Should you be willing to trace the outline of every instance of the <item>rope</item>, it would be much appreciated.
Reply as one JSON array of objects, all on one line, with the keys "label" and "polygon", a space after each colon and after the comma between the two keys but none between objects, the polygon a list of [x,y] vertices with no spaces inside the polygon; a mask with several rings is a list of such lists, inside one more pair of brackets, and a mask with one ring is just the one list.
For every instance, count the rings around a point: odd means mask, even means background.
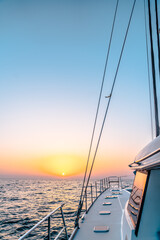
[{"label": "rope", "polygon": [[92,133],[91,138],[89,149],[87,160],[85,172],[83,180],[82,188],[80,198],[77,214],[77,218],[78,217],[81,211],[82,206],[82,202],[81,202],[84,190],[84,186],[85,184],[86,178],[88,167],[89,162],[92,148],[93,142],[97,121],[99,110],[100,105],[101,101],[103,87],[106,73],[107,65],[108,65],[108,61],[111,45],[113,33],[116,17],[119,1],[120,0],[117,0],[116,5],[113,21],[112,26],[110,38],[109,43],[106,59],[104,69],[102,80],[99,96],[97,108],[95,117],[93,129]]},{"label": "rope", "polygon": [[145,32],[146,44],[147,60],[148,76],[149,92],[149,96],[150,108],[151,124],[151,131],[152,141],[153,139],[153,125],[152,112],[152,108],[151,93],[151,85],[150,76],[149,63],[149,59],[148,46],[147,31],[146,15],[146,7],[145,0],[144,1],[144,10],[145,26]]},{"label": "rope", "polygon": [[[133,14],[134,9],[136,1],[137,0],[134,0],[134,1],[131,12],[127,28],[124,40],[121,51],[117,67],[116,72],[114,78],[113,85],[112,85],[110,97],[107,105],[103,121],[99,136],[96,148],[93,159],[91,167],[88,178],[87,183],[85,189],[86,192],[88,185],[91,175],[93,168],[93,167],[97,153],[98,149],[102,134],[105,123],[105,122],[107,115],[111,100],[114,88],[116,81],[119,68],[123,52],[127,37],[129,28],[130,26],[131,21]],[[84,201],[84,197],[83,195],[83,199]]]}]

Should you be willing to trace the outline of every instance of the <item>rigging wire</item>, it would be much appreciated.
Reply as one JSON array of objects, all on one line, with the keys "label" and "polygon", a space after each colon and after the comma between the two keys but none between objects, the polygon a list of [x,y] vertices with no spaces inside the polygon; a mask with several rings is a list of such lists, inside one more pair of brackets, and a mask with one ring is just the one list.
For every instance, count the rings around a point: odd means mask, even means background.
[{"label": "rigging wire", "polygon": [[[102,134],[105,123],[105,122],[107,115],[111,100],[114,88],[116,81],[119,68],[122,57],[123,52],[125,45],[128,33],[128,32],[130,25],[133,14],[134,9],[136,1],[137,0],[134,0],[134,1],[131,12],[127,28],[125,36],[122,47],[118,63],[116,71],[114,78],[113,85],[112,85],[110,97],[107,105],[103,121],[99,136],[96,148],[92,162],[91,168],[89,174],[87,182],[85,189],[86,192],[88,185],[91,175],[93,167],[97,153],[98,149]],[[84,197],[83,195],[83,199],[84,201]]]},{"label": "rigging wire", "polygon": [[[77,219],[82,207],[82,202],[81,202],[83,194],[86,178],[88,167],[89,162],[92,148],[95,132],[97,121],[99,110],[100,105],[101,101],[102,93],[106,72],[107,67],[108,63],[109,56],[111,45],[112,39],[115,23],[117,12],[119,1],[120,0],[117,0],[114,15],[112,26],[110,38],[109,43],[106,59],[104,69],[102,80],[99,96],[97,108],[94,122],[93,129],[92,133],[91,138],[89,149],[87,160],[85,172],[83,180],[82,188],[80,198],[77,214]],[[77,222],[76,223],[77,225]]]},{"label": "rigging wire", "polygon": [[160,75],[160,50],[159,35],[159,31],[158,16],[158,11],[157,4],[157,0],[155,0],[155,9],[156,23],[156,30],[157,40],[158,54],[158,58],[159,72],[159,77]]},{"label": "rigging wire", "polygon": [[156,137],[159,136],[160,132],[159,126],[159,122],[158,107],[157,95],[156,86],[156,81],[155,64],[154,53],[153,44],[152,27],[151,10],[150,4],[150,0],[148,0],[148,7],[149,23],[149,29],[150,37],[151,53],[151,57],[152,71],[153,87],[154,100],[155,116],[155,121],[156,133]]},{"label": "rigging wire", "polygon": [[150,76],[149,63],[149,59],[148,46],[147,31],[146,15],[146,5],[145,0],[144,1],[144,11],[145,27],[145,32],[146,44],[147,60],[148,75],[149,91],[149,96],[150,108],[151,124],[151,131],[152,141],[153,139],[153,125],[152,112],[152,108],[151,93],[151,85]]}]

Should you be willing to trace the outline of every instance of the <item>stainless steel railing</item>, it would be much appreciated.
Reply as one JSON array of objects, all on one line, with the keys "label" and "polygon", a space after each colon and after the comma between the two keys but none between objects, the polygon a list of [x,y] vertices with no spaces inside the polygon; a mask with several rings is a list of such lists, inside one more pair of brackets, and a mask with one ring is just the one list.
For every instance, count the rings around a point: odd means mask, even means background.
[{"label": "stainless steel railing", "polygon": [[86,215],[94,203],[102,193],[111,187],[115,187],[116,186],[119,188],[123,187],[122,186],[122,177],[112,176],[111,177],[107,177],[99,180],[89,185],[88,185],[87,189],[85,189],[83,196],[83,208],[82,208],[80,216],[78,216],[75,222],[75,226],[76,226],[69,239],[69,240],[73,240],[75,235],[79,228],[79,220],[83,221],[85,218],[85,213]]},{"label": "stainless steel railing", "polygon": [[102,179],[98,181],[97,181],[93,184],[88,185],[88,187],[86,191],[84,193],[84,202],[85,204],[84,209],[86,213],[87,213],[96,200],[102,193],[103,192],[107,189],[109,188],[108,182],[108,178],[103,178],[105,179]]},{"label": "stainless steel railing", "polygon": [[48,240],[51,240],[51,217],[59,210],[60,210],[63,223],[63,227],[54,239],[57,240],[64,231],[65,233],[65,235],[67,240],[69,239],[68,237],[67,230],[64,217],[62,206],[63,208],[64,204],[65,203],[62,204],[55,209],[46,216],[34,226],[21,237],[20,236],[19,240],[23,240],[24,239],[32,232],[43,223],[43,222],[48,221]]},{"label": "stainless steel railing", "polygon": [[91,207],[100,195],[106,190],[110,188],[111,184],[117,184],[118,187],[121,187],[121,178],[116,176],[111,176],[113,177],[109,177],[101,179],[93,184],[88,185],[88,187],[86,191],[84,193],[84,204],[85,202],[84,211],[87,213]]},{"label": "stainless steel railing", "polygon": [[[84,193],[84,207],[83,212],[84,210],[86,214],[97,199],[105,190],[109,189],[112,183],[117,183],[118,187],[120,187],[121,182],[121,178],[119,177],[107,177],[95,182],[93,185],[93,183],[89,185],[87,189]],[[43,222],[48,221],[48,228],[47,226],[48,232],[48,240],[51,240],[52,229],[51,228],[51,217],[59,210],[60,210],[61,216],[63,223],[63,228],[62,228],[54,239],[57,240],[61,235],[64,231],[67,240],[70,239],[70,240],[73,239],[73,233],[69,239],[68,235],[64,217],[62,206],[63,208],[64,204],[65,203],[63,203],[51,212],[40,221],[28,231],[21,237],[17,240],[22,240],[29,236],[36,228],[40,226]]]}]

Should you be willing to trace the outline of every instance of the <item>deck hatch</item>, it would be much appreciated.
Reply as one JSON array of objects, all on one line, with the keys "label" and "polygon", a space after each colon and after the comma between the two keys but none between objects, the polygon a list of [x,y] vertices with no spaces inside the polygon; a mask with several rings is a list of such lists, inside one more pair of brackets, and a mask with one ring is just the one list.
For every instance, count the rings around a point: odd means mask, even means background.
[{"label": "deck hatch", "polygon": [[112,195],[122,195],[122,193],[118,191],[114,191],[113,193],[112,191]]},{"label": "deck hatch", "polygon": [[109,227],[107,226],[95,226],[94,228],[94,232],[100,233],[101,232],[108,232],[109,231]]},{"label": "deck hatch", "polygon": [[112,213],[109,211],[100,211],[99,214],[102,215],[110,215]]},{"label": "deck hatch", "polygon": [[103,205],[112,205],[112,203],[110,202],[104,202]]},{"label": "deck hatch", "polygon": [[110,196],[106,196],[105,199],[114,199],[118,197],[117,195],[114,195]]}]

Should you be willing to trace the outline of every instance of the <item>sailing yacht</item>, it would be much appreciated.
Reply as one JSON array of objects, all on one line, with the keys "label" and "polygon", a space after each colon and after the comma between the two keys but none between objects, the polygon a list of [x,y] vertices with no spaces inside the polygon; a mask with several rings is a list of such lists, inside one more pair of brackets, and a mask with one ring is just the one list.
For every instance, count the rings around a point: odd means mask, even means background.
[{"label": "sailing yacht", "polygon": [[[77,226],[73,239],[77,240],[84,239],[84,240],[91,239],[109,239],[116,240],[120,239],[125,240],[156,240],[160,239],[160,206],[159,202],[160,196],[160,135],[158,108],[155,61],[154,46],[152,27],[153,28],[152,22],[153,20],[151,14],[151,1],[148,0],[148,17],[149,27],[150,45],[151,57],[152,73],[153,87],[155,122],[155,126],[156,138],[149,144],[138,154],[133,162],[129,166],[134,172],[135,176],[131,194],[129,189],[121,188],[119,183],[116,190],[113,184],[109,184],[92,206],[85,214],[80,222]],[[156,28],[154,29],[157,34],[157,48],[159,53],[159,38],[157,2],[155,1]],[[145,2],[144,0],[145,20],[145,30],[147,29],[146,8]],[[113,183],[116,181],[111,181],[107,178],[108,183]],[[158,53],[158,61],[160,65],[160,59]],[[146,45],[148,44],[147,39],[147,33],[146,36]],[[147,51],[147,58],[149,55]],[[81,201],[79,205],[81,207]]]},{"label": "sailing yacht", "polygon": [[120,239],[127,240],[156,240],[160,239],[160,205],[159,203],[160,195],[160,136],[145,147],[137,156],[134,162],[130,164],[130,167],[136,171],[134,182],[131,194],[128,190],[119,188],[115,189],[110,187],[105,190],[95,202],[85,216],[83,216],[80,222],[79,228],[76,229],[76,232],[72,239],[78,240],[83,239],[109,239],[116,240]]},{"label": "sailing yacht", "polygon": [[[103,77],[94,126],[91,141],[82,188],[78,209],[75,222],[75,228],[70,237],[68,235],[62,208],[63,204],[49,214],[19,239],[20,240],[24,239],[37,227],[43,222],[48,220],[48,239],[51,239],[51,232],[50,221],[51,215],[60,209],[64,226],[55,239],[58,239],[63,232],[65,232],[65,238],[72,240],[102,240],[106,239],[115,240],[156,240],[160,239],[160,203],[159,205],[160,194],[160,134],[158,108],[156,76],[154,42],[152,28],[155,27],[154,29],[157,34],[158,51],[160,51],[159,40],[157,1],[155,0],[156,26],[153,26],[151,12],[151,0],[147,0],[148,2],[147,6],[148,12],[144,4],[145,14],[145,24],[147,24],[148,19],[150,46],[147,50],[150,49],[153,86],[154,108],[154,113],[156,138],[150,143],[138,154],[133,162],[129,166],[134,173],[135,177],[132,189],[128,189],[123,185],[120,177],[108,177],[100,181],[100,187],[98,190],[97,181],[94,186],[89,184],[93,166],[100,141],[105,121],[112,96],[116,79],[129,29],[136,1],[135,0],[132,9],[118,64],[110,95],[107,98],[109,99],[101,129],[95,153],[87,179],[87,175],[88,165],[96,124],[101,97],[104,79]],[[118,0],[117,1],[110,39],[109,48],[112,38],[118,5]],[[158,61],[160,67],[160,55],[158,55]],[[106,62],[108,61],[109,51],[108,52]],[[91,201],[88,207],[89,197]],[[93,187],[95,191],[95,196],[93,193]],[[147,29],[147,25],[145,25],[145,31]],[[147,42],[147,33],[146,35],[146,44]],[[90,193],[87,192],[90,187]]]}]

